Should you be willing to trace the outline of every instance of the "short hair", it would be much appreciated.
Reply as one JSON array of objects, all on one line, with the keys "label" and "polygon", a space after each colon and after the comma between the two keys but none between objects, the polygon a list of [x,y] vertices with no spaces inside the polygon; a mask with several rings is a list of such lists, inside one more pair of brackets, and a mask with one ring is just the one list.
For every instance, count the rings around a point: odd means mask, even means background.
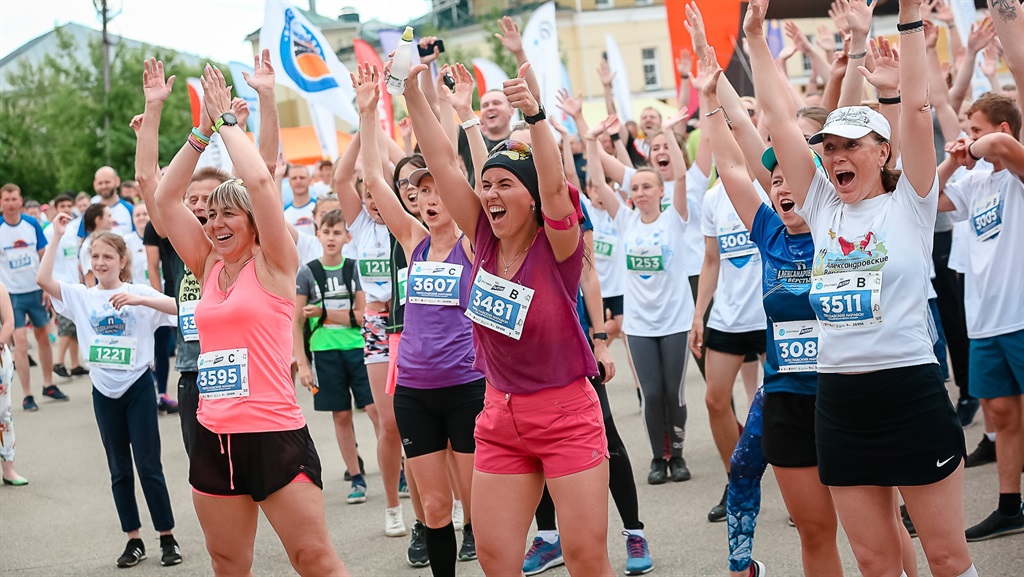
[{"label": "short hair", "polygon": [[70,193],[65,192],[58,195],[53,199],[52,204],[55,206],[63,202],[69,202],[74,203],[74,199]]},{"label": "short hair", "polygon": [[257,228],[250,196],[246,187],[241,179],[230,179],[223,182],[213,190],[207,202],[207,207],[236,208],[245,213],[255,233],[256,244],[259,245],[259,232]]},{"label": "short hair", "polygon": [[84,230],[88,233],[92,233],[96,228],[96,221],[101,218],[107,206],[102,203],[91,204],[86,210],[83,217],[83,222]]},{"label": "short hair", "polygon": [[1004,122],[1008,124],[1011,133],[1015,137],[1021,133],[1022,121],[1021,113],[1011,98],[1001,94],[990,92],[983,95],[974,102],[966,112],[969,119],[975,112],[982,112],[992,124],[998,125]]},{"label": "short hair", "polygon": [[651,174],[655,176],[659,186],[663,188],[664,186],[664,182],[663,178],[659,172],[653,167],[648,165],[637,168],[634,176],[634,178],[636,174],[646,173]]},{"label": "short hair", "polygon": [[21,189],[18,185],[11,183],[5,183],[0,189],[0,194],[11,192],[16,192],[21,193]]},{"label": "short hair", "polygon": [[340,209],[332,209],[324,214],[320,223],[320,228],[341,226],[343,230],[347,230],[346,222],[342,212]]},{"label": "short hair", "polygon": [[321,161],[317,164],[318,168],[319,169],[328,168],[333,167],[333,163],[330,159],[326,159]]},{"label": "short hair", "polygon": [[220,169],[212,166],[208,166],[199,169],[194,172],[189,182],[192,183],[209,180],[215,180],[218,182],[223,183],[231,178],[227,173]]},{"label": "short hair", "polygon": [[76,202],[84,198],[85,199],[91,199],[91,197],[87,192],[81,191],[75,195],[75,200]]},{"label": "short hair", "polygon": [[40,204],[37,200],[32,199],[26,200],[23,205],[23,208],[40,208]]}]

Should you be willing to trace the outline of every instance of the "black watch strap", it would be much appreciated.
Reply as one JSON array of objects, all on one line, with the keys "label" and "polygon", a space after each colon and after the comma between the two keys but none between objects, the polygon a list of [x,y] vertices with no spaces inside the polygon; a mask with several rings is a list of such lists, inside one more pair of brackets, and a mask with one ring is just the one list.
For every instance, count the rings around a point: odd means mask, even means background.
[{"label": "black watch strap", "polygon": [[608,334],[605,332],[596,332],[593,336],[593,340],[601,340],[607,342],[608,340]]},{"label": "black watch strap", "polygon": [[542,105],[538,105],[538,113],[532,116],[528,116],[524,114],[524,119],[527,124],[533,125],[542,120],[546,120],[546,113]]}]

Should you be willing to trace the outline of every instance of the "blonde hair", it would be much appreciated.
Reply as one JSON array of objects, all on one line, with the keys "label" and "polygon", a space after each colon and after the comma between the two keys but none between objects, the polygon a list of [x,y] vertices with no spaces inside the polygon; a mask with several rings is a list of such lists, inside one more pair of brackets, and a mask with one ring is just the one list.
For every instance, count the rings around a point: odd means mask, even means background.
[{"label": "blonde hair", "polygon": [[207,201],[207,207],[228,208],[237,208],[245,213],[255,233],[255,241],[258,246],[260,241],[250,196],[242,180],[235,178],[223,182],[214,189]]},{"label": "blonde hair", "polygon": [[132,256],[123,238],[115,233],[108,231],[102,231],[93,234],[91,238],[91,244],[94,248],[98,242],[102,242],[107,244],[113,248],[120,258],[126,259],[125,264],[121,269],[119,273],[119,278],[122,282],[129,283],[133,281],[132,270]]}]

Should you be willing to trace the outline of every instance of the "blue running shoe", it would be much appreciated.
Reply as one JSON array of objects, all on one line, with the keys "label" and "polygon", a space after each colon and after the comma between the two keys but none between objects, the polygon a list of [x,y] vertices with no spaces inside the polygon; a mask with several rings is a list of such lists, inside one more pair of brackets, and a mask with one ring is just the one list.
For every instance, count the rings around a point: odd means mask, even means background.
[{"label": "blue running shoe", "polygon": [[650,572],[653,568],[653,563],[649,551],[648,543],[644,537],[623,532],[626,537],[627,557],[627,562],[625,572],[626,575],[641,575]]},{"label": "blue running shoe", "polygon": [[524,559],[523,567],[523,571],[526,576],[536,575],[554,567],[564,564],[560,542],[560,538],[553,544],[547,542],[540,537],[536,537],[531,546]]},{"label": "blue running shoe", "polygon": [[400,477],[399,481],[398,492],[400,498],[410,498],[410,492],[405,475],[403,468],[400,473]]}]

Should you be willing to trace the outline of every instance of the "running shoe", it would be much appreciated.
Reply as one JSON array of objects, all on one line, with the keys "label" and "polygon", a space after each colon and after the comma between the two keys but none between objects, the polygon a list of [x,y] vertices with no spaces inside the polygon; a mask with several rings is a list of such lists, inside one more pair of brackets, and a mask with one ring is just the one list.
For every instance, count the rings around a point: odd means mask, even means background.
[{"label": "running shoe", "polygon": [[386,508],[385,534],[389,537],[401,537],[407,535],[407,529],[403,518],[401,505],[393,508]]},{"label": "running shoe", "polygon": [[351,490],[346,499],[348,504],[353,504],[364,503],[366,500],[367,485],[359,483],[353,483],[351,486]]},{"label": "running shoe", "polygon": [[687,465],[685,459],[681,457],[673,457],[668,461],[669,477],[673,482],[689,481],[692,477]]},{"label": "running shoe", "polygon": [[750,577],[764,577],[767,575],[766,567],[762,562],[752,559],[750,566]]},{"label": "running shoe", "polygon": [[996,449],[996,441],[989,440],[987,436],[983,435],[982,439],[974,451],[969,454],[965,460],[965,468],[975,467],[994,462],[997,460]]},{"label": "running shoe", "polygon": [[995,511],[982,521],[974,526],[967,529],[965,533],[967,542],[973,542],[986,540],[1020,533],[1024,533],[1024,511],[1019,510],[1016,515],[1010,516],[1003,515],[998,510]]},{"label": "running shoe", "polygon": [[179,406],[177,402],[166,394],[162,394],[158,396],[158,412],[169,414],[174,414],[179,412]]},{"label": "running shoe", "polygon": [[622,533],[626,536],[627,562],[625,572],[626,575],[641,575],[650,572],[653,568],[653,562],[650,555],[648,543],[644,537],[637,535],[633,535],[627,532]]},{"label": "running shoe", "polygon": [[400,498],[410,498],[410,492],[407,481],[405,475],[403,468],[400,472],[400,476],[398,489],[398,493]]},{"label": "running shoe", "polygon": [[464,511],[462,502],[458,500],[453,500],[452,520],[455,530],[462,530],[464,525]]},{"label": "running shoe", "polygon": [[120,568],[126,568],[135,566],[142,560],[147,558],[145,550],[145,546],[143,540],[138,538],[129,539],[123,554],[117,560],[117,566]]},{"label": "running shoe", "polygon": [[710,510],[707,516],[709,522],[720,522],[725,520],[727,516],[727,507],[728,485],[727,483],[720,502]]},{"label": "running shoe", "polygon": [[31,395],[26,395],[23,400],[23,410],[25,411],[34,412],[39,410],[38,406],[34,400],[34,397]]},{"label": "running shoe", "polygon": [[412,527],[410,544],[407,553],[407,561],[410,566],[415,567],[427,567],[430,563],[427,550],[426,539],[426,531],[425,527],[421,522],[417,520]]},{"label": "running shoe", "polygon": [[564,565],[564,561],[560,544],[560,539],[556,539],[555,543],[549,543],[540,537],[535,537],[531,546],[524,559],[523,568],[523,573],[527,576],[536,575],[556,566]]},{"label": "running shoe", "polygon": [[656,458],[652,460],[650,472],[647,481],[649,485],[658,485],[666,483],[668,479],[668,462],[664,459]]},{"label": "running shoe", "polygon": [[89,375],[89,370],[81,366],[77,367],[71,368],[70,374],[73,376],[85,376]]},{"label": "running shoe", "polygon": [[972,423],[980,406],[980,401],[977,399],[960,399],[957,404],[956,411],[958,419],[962,427],[966,427]]},{"label": "running shoe", "polygon": [[901,518],[904,526],[908,532],[911,538],[917,537],[916,529],[912,520],[909,515],[908,511],[905,504],[900,506]]},{"label": "running shoe", "polygon": [[477,557],[475,546],[475,539],[471,525],[467,525],[462,529],[463,533],[463,541],[458,554],[458,561],[468,561],[475,560]]},{"label": "running shoe", "polygon": [[182,555],[178,544],[172,535],[160,535],[161,557],[161,566],[172,566],[182,563]]},{"label": "running shoe", "polygon": [[61,401],[70,401],[69,397],[60,391],[58,387],[54,385],[51,385],[43,388],[43,395],[54,400]]},{"label": "running shoe", "polygon": [[53,364],[53,373],[63,378],[71,378],[71,374],[65,366],[64,364],[58,364]]}]

